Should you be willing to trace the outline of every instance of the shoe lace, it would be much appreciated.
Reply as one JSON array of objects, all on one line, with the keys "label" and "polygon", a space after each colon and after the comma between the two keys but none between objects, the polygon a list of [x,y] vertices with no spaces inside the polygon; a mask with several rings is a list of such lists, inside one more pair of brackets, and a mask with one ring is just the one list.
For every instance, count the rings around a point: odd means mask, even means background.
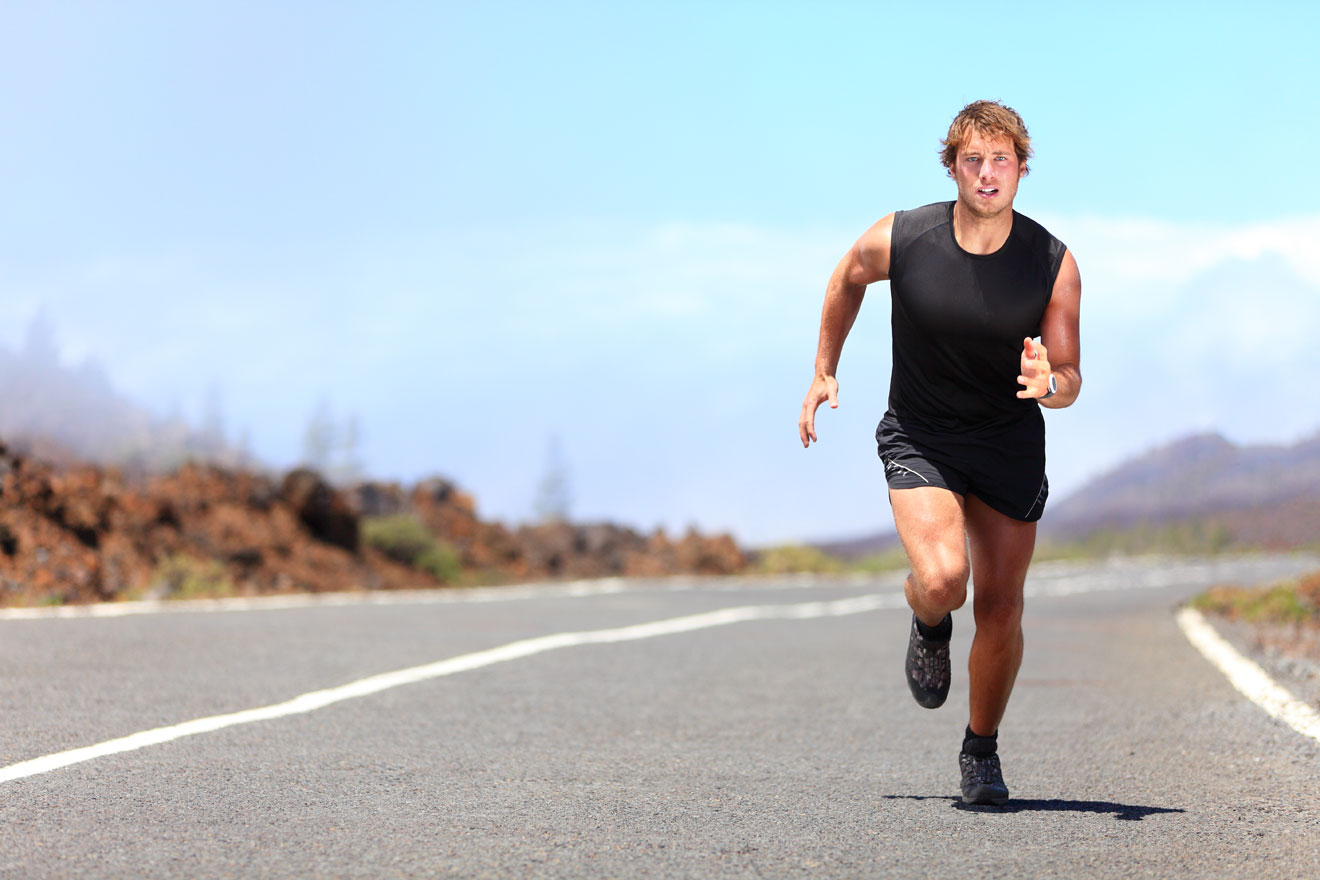
[{"label": "shoe lace", "polygon": [[947,680],[951,672],[951,664],[947,642],[935,642],[924,639],[918,634],[914,622],[915,666],[918,681],[925,687],[934,687]]},{"label": "shoe lace", "polygon": [[964,765],[964,771],[974,783],[999,785],[1003,784],[1001,765],[998,754],[992,754],[988,756],[977,756],[963,753]]}]

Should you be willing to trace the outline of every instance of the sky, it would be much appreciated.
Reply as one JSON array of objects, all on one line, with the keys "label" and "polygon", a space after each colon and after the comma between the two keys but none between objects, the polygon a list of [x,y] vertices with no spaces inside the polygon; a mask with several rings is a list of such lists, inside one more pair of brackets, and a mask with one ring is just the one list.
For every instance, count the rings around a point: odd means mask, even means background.
[{"label": "sky", "polygon": [[747,545],[862,535],[892,528],[873,435],[888,393],[888,285],[872,286],[838,369],[841,407],[819,417],[820,443],[803,451],[795,423],[811,378],[825,281],[846,248],[881,215],[954,197],[936,152],[951,119],[967,101],[999,98],[1024,115],[1037,153],[1014,203],[1070,246],[1082,272],[1082,396],[1073,408],[1047,413],[1050,479],[1056,499],[1126,459],[1195,431],[1218,431],[1236,442],[1287,443],[1319,430],[1320,210],[1309,198],[1309,146],[1320,138],[1319,6],[1311,3],[1144,3],[1076,4],[244,2],[0,4],[0,345],[17,346],[38,314],[53,326],[63,361],[102,367],[117,390],[157,412],[200,419],[219,400],[226,429],[274,468],[298,463],[308,420],[324,409],[361,426],[360,456],[373,477],[405,481],[443,474],[474,494],[480,515],[516,523],[533,517],[538,486],[553,467],[566,472],[573,519],[732,532]]}]

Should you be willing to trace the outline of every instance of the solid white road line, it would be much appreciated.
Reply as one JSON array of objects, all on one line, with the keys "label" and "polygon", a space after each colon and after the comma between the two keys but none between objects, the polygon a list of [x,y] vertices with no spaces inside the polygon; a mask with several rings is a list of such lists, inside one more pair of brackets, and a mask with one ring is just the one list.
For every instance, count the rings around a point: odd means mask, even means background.
[{"label": "solid white road line", "polygon": [[1178,612],[1177,620],[1185,635],[1204,656],[1223,673],[1237,690],[1272,716],[1284,722],[1298,732],[1320,742],[1320,714],[1273,681],[1259,665],[1241,655],[1209,625],[1197,610],[1185,608]]},{"label": "solid white road line", "polygon": [[[480,603],[555,598],[581,598],[635,591],[684,592],[698,589],[716,592],[737,592],[751,585],[761,590],[793,590],[813,587],[818,577],[810,573],[801,574],[725,576],[681,575],[642,579],[619,577],[487,587],[446,587],[418,589],[289,594],[201,599],[158,599],[118,601],[78,605],[0,608],[0,621],[99,618],[115,618],[154,614],[187,613],[226,613],[332,607],[382,606]],[[857,573],[831,576],[831,586],[860,587],[901,586],[905,573]]]},{"label": "solid white road line", "polygon": [[48,755],[0,768],[0,783],[50,772],[70,765],[235,726],[310,712],[344,701],[374,694],[400,686],[437,678],[566,647],[632,641],[757,620],[785,619],[796,620],[850,615],[875,610],[907,606],[902,594],[874,594],[840,600],[780,605],[745,606],[610,629],[560,633],[513,642],[501,646],[424,665],[376,675],[333,688],[305,693],[285,702],[235,713],[207,717],[141,732],[93,745]]},{"label": "solid white road line", "polygon": [[[485,587],[460,587],[257,596],[183,600],[176,599],[128,601],[65,606],[0,608],[0,621],[84,618],[117,618],[148,614],[198,613],[227,613],[329,607],[384,606],[498,602],[554,598],[581,598],[635,591],[739,591],[750,586],[762,591],[810,589],[821,584],[821,575],[810,573],[720,576],[678,575],[652,579],[608,578]],[[1026,597],[1052,597],[1116,590],[1151,589],[1187,583],[1219,580],[1214,573],[1221,565],[1252,561],[1255,557],[1203,559],[1153,556],[1109,559],[1099,562],[1046,561],[1034,564],[1026,588]],[[906,571],[891,571],[873,574],[860,572],[827,576],[825,586],[883,589],[901,589]],[[1296,572],[1320,566],[1320,556],[1293,555]],[[1233,579],[1252,579],[1256,576],[1238,574]],[[1271,570],[1264,578],[1279,576]]]},{"label": "solid white road line", "polygon": [[628,588],[624,578],[604,578],[596,580],[521,586],[450,588],[291,594],[201,599],[154,599],[61,606],[0,608],[0,620],[30,620],[84,618],[114,618],[147,614],[263,611],[325,607],[341,607],[371,605],[437,604],[501,601],[531,598],[595,596],[621,592]]}]

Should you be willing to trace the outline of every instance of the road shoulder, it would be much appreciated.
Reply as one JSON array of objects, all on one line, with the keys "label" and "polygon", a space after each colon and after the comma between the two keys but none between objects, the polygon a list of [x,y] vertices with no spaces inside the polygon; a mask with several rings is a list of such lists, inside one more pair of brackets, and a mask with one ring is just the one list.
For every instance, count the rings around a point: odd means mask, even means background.
[{"label": "road shoulder", "polygon": [[1177,612],[1177,621],[1185,636],[1212,665],[1216,667],[1243,696],[1302,735],[1320,743],[1320,715],[1315,704],[1279,682],[1265,666],[1253,659],[1251,653],[1232,643],[1200,612],[1190,607],[1185,607]]}]

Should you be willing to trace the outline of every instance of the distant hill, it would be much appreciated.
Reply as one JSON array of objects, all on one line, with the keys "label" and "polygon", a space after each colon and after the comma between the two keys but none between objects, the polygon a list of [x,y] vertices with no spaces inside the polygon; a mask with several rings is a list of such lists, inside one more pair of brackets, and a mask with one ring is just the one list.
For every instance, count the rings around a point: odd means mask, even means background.
[{"label": "distant hill", "polygon": [[[1065,497],[1051,501],[1040,528],[1041,544],[1083,544],[1095,551],[1124,550],[1267,548],[1283,549],[1320,544],[1320,436],[1320,432],[1291,445],[1238,445],[1213,432],[1182,438],[1121,463]],[[893,531],[855,538],[813,544],[823,551],[847,560],[890,551],[900,545]]]},{"label": "distant hill", "polygon": [[1266,515],[1272,510],[1302,511],[1320,507],[1320,432],[1292,445],[1236,445],[1217,434],[1202,434],[1184,438],[1122,463],[1051,506],[1042,525],[1042,534],[1055,538],[1076,538],[1099,529],[1209,517],[1225,517],[1243,526],[1247,514]]}]

